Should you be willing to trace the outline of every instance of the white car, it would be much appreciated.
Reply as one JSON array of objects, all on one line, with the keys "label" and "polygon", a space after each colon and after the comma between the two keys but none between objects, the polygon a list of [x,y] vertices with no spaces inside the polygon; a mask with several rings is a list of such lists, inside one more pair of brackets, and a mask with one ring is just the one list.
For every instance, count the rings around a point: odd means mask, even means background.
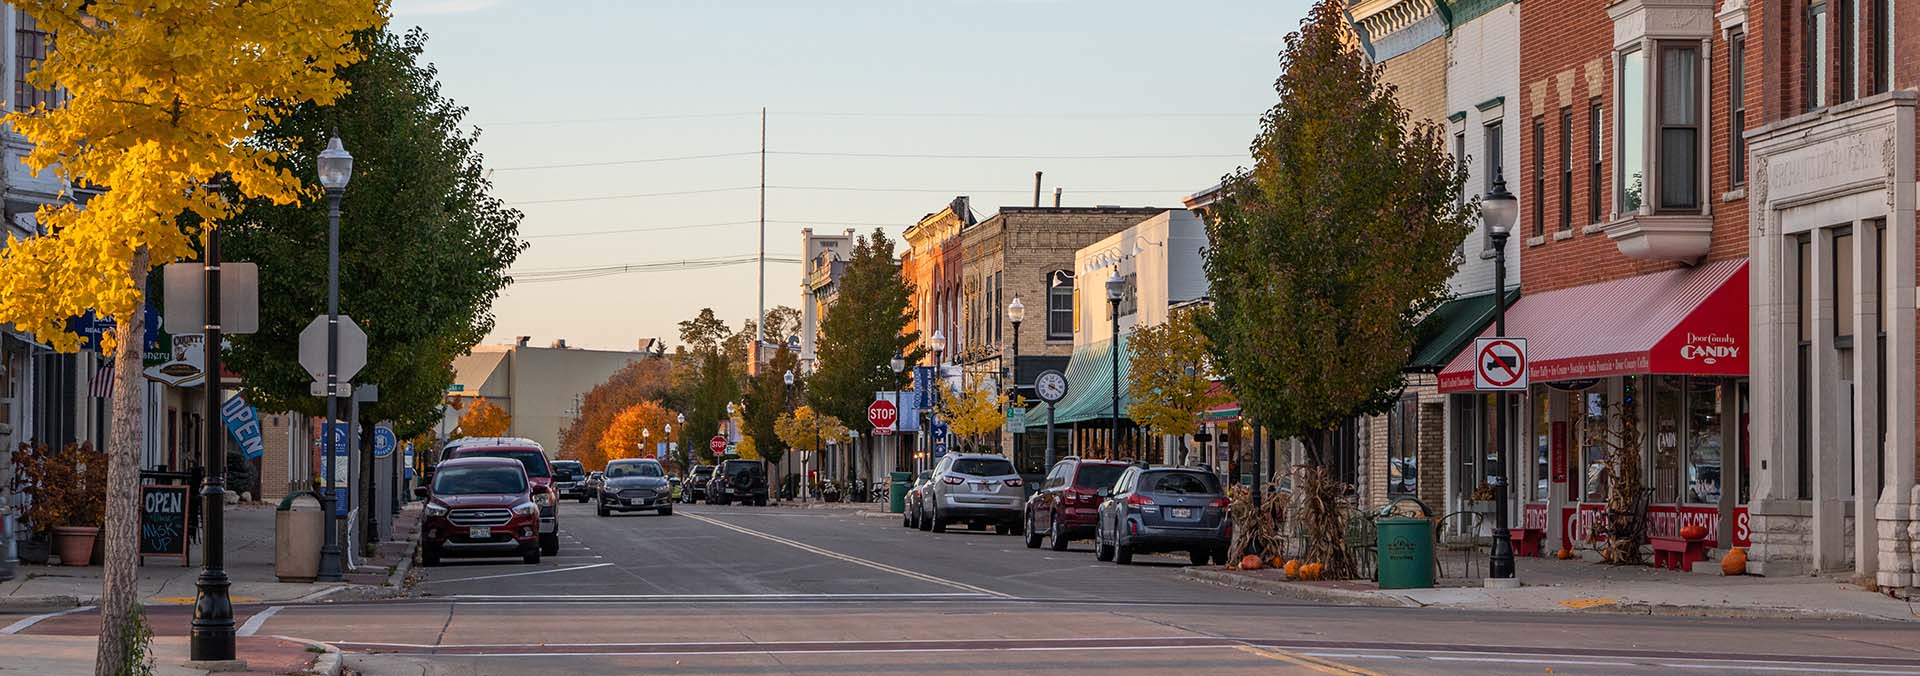
[{"label": "white car", "polygon": [[1001,455],[981,454],[949,454],[941,459],[934,468],[925,494],[927,504],[921,515],[933,532],[943,532],[953,523],[966,523],[971,529],[980,529],[991,523],[999,534],[1022,534],[1025,497],[1024,483],[1011,461]]}]

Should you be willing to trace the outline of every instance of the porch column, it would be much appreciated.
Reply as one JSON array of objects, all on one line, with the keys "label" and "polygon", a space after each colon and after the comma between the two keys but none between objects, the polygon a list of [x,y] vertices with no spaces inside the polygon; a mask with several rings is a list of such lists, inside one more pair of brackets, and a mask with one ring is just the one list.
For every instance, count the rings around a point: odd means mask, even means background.
[{"label": "porch column", "polygon": [[1847,487],[1852,479],[1852,451],[1840,444],[1852,445],[1851,416],[1842,417],[1842,397],[1850,394],[1841,388],[1841,366],[1834,343],[1833,330],[1836,310],[1833,257],[1833,229],[1822,227],[1810,231],[1811,279],[1813,294],[1810,350],[1811,360],[1806,390],[1810,396],[1808,421],[1812,451],[1812,561],[1815,571],[1834,571],[1844,569],[1848,543],[1844,535],[1844,524],[1848,503]]},{"label": "porch column", "polygon": [[[1893,209],[1885,224],[1884,260],[1880,296],[1886,304],[1887,322],[1886,387],[1887,428],[1881,469],[1885,484],[1873,507],[1873,520],[1878,539],[1876,583],[1891,588],[1920,586],[1920,489],[1916,484],[1916,429],[1912,416],[1916,409],[1916,269],[1915,197],[1914,154],[1911,136],[1903,135],[1907,140],[1900,142],[1892,185]],[[1912,129],[1911,109],[1902,109],[1901,129]]]},{"label": "porch column", "polygon": [[1852,446],[1854,450],[1855,524],[1851,545],[1855,554],[1855,578],[1873,578],[1879,568],[1877,519],[1873,515],[1879,492],[1875,489],[1880,480],[1880,440],[1878,376],[1881,366],[1877,345],[1879,328],[1878,301],[1882,290],[1874,288],[1878,254],[1874,221],[1855,221],[1851,237],[1854,266],[1854,298],[1841,300],[1842,307],[1851,306],[1851,314],[1841,313],[1839,321],[1852,323],[1855,340],[1852,355]]}]

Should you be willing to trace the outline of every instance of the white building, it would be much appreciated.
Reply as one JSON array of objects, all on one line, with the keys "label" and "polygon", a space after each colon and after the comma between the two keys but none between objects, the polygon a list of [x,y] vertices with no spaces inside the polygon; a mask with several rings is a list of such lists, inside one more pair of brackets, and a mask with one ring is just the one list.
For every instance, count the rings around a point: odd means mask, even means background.
[{"label": "white building", "polygon": [[801,288],[800,365],[802,370],[810,372],[815,365],[815,353],[820,322],[827,307],[837,295],[837,283],[856,243],[855,231],[850,228],[837,235],[816,235],[811,227],[802,230],[804,260],[802,268]]}]

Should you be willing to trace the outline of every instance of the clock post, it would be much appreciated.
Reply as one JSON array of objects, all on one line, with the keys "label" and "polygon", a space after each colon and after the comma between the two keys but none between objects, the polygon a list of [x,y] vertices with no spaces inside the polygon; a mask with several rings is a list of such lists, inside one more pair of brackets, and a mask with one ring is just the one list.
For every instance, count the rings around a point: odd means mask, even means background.
[{"label": "clock post", "polygon": [[1056,404],[1063,399],[1068,389],[1068,384],[1063,374],[1056,370],[1047,370],[1036,375],[1034,387],[1037,395],[1047,406],[1046,442],[1044,456],[1045,466],[1050,470],[1055,461],[1055,441],[1054,432]]}]

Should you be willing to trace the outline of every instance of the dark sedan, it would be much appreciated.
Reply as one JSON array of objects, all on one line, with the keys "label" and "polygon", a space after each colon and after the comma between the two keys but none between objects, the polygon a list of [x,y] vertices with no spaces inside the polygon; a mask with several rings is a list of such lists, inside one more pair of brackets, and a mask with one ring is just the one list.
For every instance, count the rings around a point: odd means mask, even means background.
[{"label": "dark sedan", "polygon": [[613,512],[652,510],[664,516],[672,514],[673,508],[670,485],[659,462],[652,459],[622,459],[612,461],[607,464],[596,498],[596,513],[603,518]]},{"label": "dark sedan", "polygon": [[1100,506],[1095,537],[1097,560],[1129,564],[1136,553],[1187,551],[1193,565],[1204,565],[1210,558],[1219,565],[1226,562],[1230,538],[1230,523],[1227,500],[1217,477],[1210,471],[1188,468],[1154,468],[1135,466],[1126,470],[1111,489],[1102,488],[1098,494],[1105,498]]}]

